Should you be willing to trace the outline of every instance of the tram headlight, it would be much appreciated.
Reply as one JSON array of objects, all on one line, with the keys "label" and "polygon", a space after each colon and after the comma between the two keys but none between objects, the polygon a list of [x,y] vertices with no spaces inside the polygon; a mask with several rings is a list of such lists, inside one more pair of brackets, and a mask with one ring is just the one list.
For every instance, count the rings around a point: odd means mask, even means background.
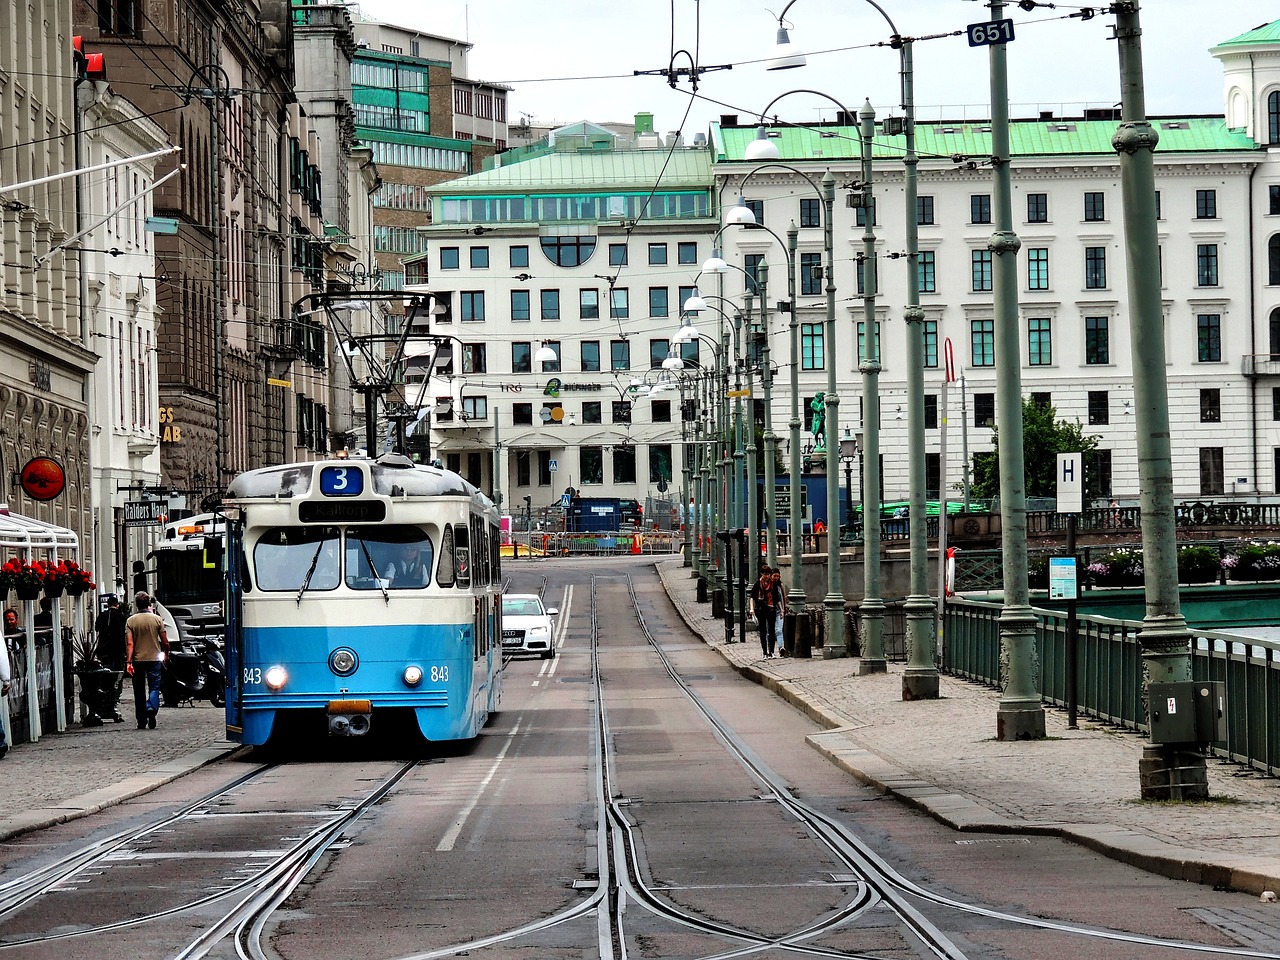
[{"label": "tram headlight", "polygon": [[281,666],[277,665],[270,668],[264,673],[264,681],[267,687],[273,691],[278,691],[282,689],[287,681],[287,671]]},{"label": "tram headlight", "polygon": [[333,650],[328,659],[330,669],[338,676],[348,676],[354,672],[358,664],[358,659],[354,651],[346,647]]},{"label": "tram headlight", "polygon": [[417,685],[423,680],[423,672],[421,668],[415,665],[410,665],[404,670],[403,677],[405,684],[412,687]]}]

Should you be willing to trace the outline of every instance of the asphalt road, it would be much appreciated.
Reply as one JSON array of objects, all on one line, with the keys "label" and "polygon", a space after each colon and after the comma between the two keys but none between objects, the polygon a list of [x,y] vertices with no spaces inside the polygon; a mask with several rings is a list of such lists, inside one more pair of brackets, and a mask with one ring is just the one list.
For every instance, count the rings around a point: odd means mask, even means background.
[{"label": "asphalt road", "polygon": [[[1229,948],[1245,941],[1226,932],[1254,922],[1254,898],[1153,877],[1052,838],[956,833],[861,786],[803,742],[817,726],[764,689],[743,679],[683,626],[644,557],[608,561],[568,560],[506,565],[515,592],[538,592],[561,610],[559,656],[510,663],[503,710],[473,744],[424,752],[390,740],[326,744],[286,765],[264,769],[252,758],[224,761],[105,812],[20,838],[0,848],[0,886],[95,839],[146,826],[245,775],[257,775],[223,797],[195,805],[188,817],[132,840],[108,857],[0,917],[0,956],[23,958],[173,957],[215,923],[249,877],[323,824],[342,823],[333,843],[318,852],[249,939],[263,956],[330,959],[468,954],[483,958],[617,956],[616,936],[631,957],[694,958],[747,950],[754,956],[966,957],[1059,960],[1065,956],[1138,960],[1183,955],[1178,949],[1119,938],[1137,935]],[[855,874],[839,844],[796,813],[808,809],[846,833],[884,868],[869,878]],[[163,909],[177,912],[113,930],[5,949],[16,938],[146,917]],[[403,769],[386,794],[349,822],[342,819]],[[936,930],[944,949],[931,953],[919,939],[916,929]],[[237,956],[232,933],[209,950],[209,957]],[[640,631],[628,576],[654,644]],[[905,896],[892,876],[929,894]],[[584,909],[606,887],[599,913]]]}]

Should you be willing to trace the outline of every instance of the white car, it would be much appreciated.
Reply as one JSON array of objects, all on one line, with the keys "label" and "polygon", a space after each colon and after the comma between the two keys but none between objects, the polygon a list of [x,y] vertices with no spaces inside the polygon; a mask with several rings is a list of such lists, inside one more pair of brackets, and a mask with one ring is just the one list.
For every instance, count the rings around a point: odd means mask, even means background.
[{"label": "white car", "polygon": [[523,653],[538,654],[546,660],[555,657],[554,629],[551,618],[557,616],[558,608],[545,608],[540,597],[535,594],[513,594],[504,596],[502,600],[502,646],[505,653],[512,654]]}]

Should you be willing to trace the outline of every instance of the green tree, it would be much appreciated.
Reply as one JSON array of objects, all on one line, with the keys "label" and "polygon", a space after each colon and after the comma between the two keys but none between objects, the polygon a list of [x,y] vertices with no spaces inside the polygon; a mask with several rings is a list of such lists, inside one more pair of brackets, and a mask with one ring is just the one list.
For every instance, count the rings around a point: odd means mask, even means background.
[{"label": "green tree", "polygon": [[[1057,492],[1057,453],[1082,452],[1085,466],[1084,487],[1084,500],[1087,505],[1096,495],[1097,477],[1091,466],[1091,452],[1096,450],[1099,435],[1085,435],[1079,420],[1072,422],[1056,419],[1056,409],[1050,404],[1042,404],[1032,397],[1024,398],[1022,408],[1025,493],[1027,497],[1055,497]],[[993,432],[993,452],[974,454],[974,475],[971,487],[974,495],[981,498],[996,498],[1000,492],[1000,457],[998,432]]]}]

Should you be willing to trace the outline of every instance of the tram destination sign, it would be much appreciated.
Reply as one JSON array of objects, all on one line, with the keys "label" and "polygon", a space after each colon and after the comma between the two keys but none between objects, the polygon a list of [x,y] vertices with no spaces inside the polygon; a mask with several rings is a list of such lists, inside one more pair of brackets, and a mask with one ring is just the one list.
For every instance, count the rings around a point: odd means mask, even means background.
[{"label": "tram destination sign", "polygon": [[167,503],[162,500],[148,500],[144,501],[126,501],[123,506],[124,526],[150,526],[158,523],[167,510]]}]

